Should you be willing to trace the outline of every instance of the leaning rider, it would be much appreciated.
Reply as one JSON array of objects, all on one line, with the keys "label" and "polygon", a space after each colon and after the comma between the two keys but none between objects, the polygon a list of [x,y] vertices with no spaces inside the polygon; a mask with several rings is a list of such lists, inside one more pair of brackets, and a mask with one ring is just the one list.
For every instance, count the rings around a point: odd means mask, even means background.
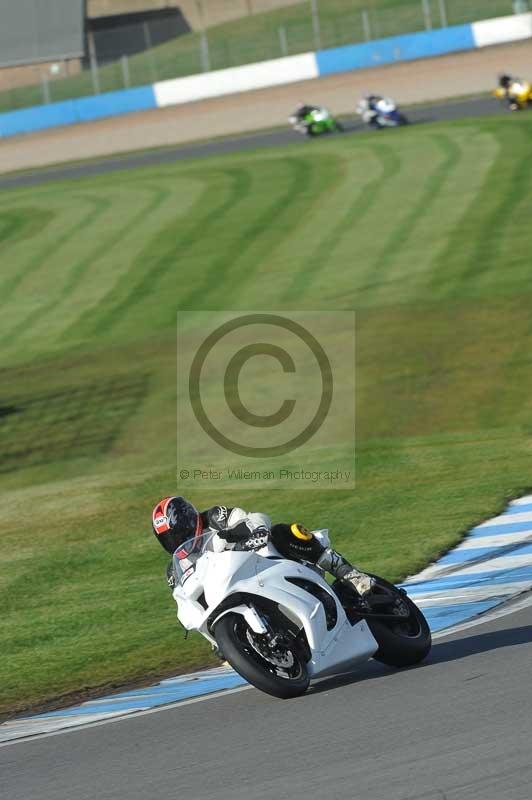
[{"label": "leaning rider", "polygon": [[[370,592],[374,582],[372,577],[356,568],[329,546],[328,536],[323,532],[310,532],[301,525],[280,523],[272,526],[270,519],[266,514],[253,512],[249,513],[238,507],[215,506],[200,513],[184,496],[165,497],[155,507],[152,514],[152,528],[156,537],[166,551],[171,554],[185,541],[205,533],[216,533],[226,544],[227,550],[237,546],[242,549],[260,549],[270,540],[280,555],[288,559],[305,562],[318,567],[349,584],[362,596]],[[167,577],[170,588],[174,588],[175,582],[171,562],[167,570]]]},{"label": "leaning rider", "polygon": [[366,94],[360,101],[357,108],[358,112],[362,117],[364,122],[369,125],[373,124],[378,114],[377,104],[383,99],[382,96],[373,94]]},{"label": "leaning rider", "polygon": [[311,105],[301,102],[298,106],[293,115],[296,119],[299,124],[304,121],[308,114],[314,111],[319,111],[319,106]]},{"label": "leaning rider", "polygon": [[511,109],[518,107],[519,103],[518,96],[523,89],[523,84],[520,78],[506,74],[501,74],[499,77],[499,86],[504,94],[504,100]]}]

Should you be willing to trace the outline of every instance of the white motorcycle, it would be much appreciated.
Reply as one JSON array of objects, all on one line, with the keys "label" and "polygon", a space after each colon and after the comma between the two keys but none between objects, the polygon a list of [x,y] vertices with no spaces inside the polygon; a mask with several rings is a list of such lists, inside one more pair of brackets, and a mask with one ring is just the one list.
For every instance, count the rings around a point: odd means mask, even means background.
[{"label": "white motorcycle", "polygon": [[173,555],[173,569],[176,582],[173,594],[178,604],[178,619],[186,630],[198,630],[244,679],[266,693],[281,698],[295,697],[304,693],[312,679],[346,671],[372,658],[394,667],[412,666],[425,658],[431,647],[431,634],[424,616],[404,591],[378,577],[370,595],[363,598],[350,586],[339,581],[329,586],[320,569],[282,558],[270,542],[256,550],[230,549],[216,533],[207,533],[185,542]]},{"label": "white motorcycle", "polygon": [[370,104],[366,98],[360,101],[357,107],[357,113],[361,115],[364,122],[371,127],[376,128],[396,127],[408,124],[406,116],[400,112],[394,100],[390,98],[383,97]]}]

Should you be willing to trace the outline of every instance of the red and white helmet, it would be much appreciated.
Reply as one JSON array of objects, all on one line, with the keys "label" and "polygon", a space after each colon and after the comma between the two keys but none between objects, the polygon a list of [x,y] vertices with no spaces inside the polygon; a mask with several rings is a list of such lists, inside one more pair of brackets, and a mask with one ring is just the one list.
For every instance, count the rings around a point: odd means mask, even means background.
[{"label": "red and white helmet", "polygon": [[152,514],[152,528],[156,537],[166,551],[173,554],[178,547],[185,541],[200,534],[203,528],[201,515],[191,503],[181,496],[164,497],[154,508]]}]

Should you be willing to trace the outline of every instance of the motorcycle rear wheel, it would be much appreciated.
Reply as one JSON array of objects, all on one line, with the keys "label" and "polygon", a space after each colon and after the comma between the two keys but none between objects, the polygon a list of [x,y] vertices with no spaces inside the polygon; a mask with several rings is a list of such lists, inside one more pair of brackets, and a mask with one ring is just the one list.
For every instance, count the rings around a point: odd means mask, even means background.
[{"label": "motorcycle rear wheel", "polygon": [[408,618],[404,620],[398,616],[397,622],[379,619],[367,619],[369,627],[379,646],[373,658],[387,665],[400,668],[412,666],[424,660],[430,651],[432,643],[430,628],[422,612],[409,597],[392,584],[375,575],[376,580],[375,593],[389,594],[391,598],[400,598],[401,602],[405,604],[410,614]]},{"label": "motorcycle rear wheel", "polygon": [[250,629],[242,615],[235,613],[228,613],[217,622],[214,629],[214,635],[220,649],[233,668],[250,683],[267,694],[283,699],[292,698],[303,694],[309,686],[310,680],[304,660],[294,645],[287,643],[276,650],[269,650],[265,640]]}]

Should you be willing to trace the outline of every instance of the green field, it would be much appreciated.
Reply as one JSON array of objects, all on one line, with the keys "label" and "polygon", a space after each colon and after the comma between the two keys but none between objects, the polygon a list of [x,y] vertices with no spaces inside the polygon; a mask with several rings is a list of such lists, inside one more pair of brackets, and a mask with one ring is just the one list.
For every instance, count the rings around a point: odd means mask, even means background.
[{"label": "green field", "polygon": [[[310,51],[366,41],[366,32],[361,11],[367,11],[370,37],[374,39],[423,30],[426,24],[420,0],[319,0],[319,39],[312,23],[309,0],[295,5],[246,17],[208,29],[209,68],[213,70]],[[120,59],[121,53],[117,53],[117,60],[99,69],[99,91],[106,92],[202,72],[205,66],[199,32],[194,32],[173,39],[128,59],[128,85],[125,81]],[[513,13],[511,0],[445,0],[447,25],[455,25]],[[50,100],[57,101],[93,94],[95,90],[90,70],[84,70],[81,74],[49,82]],[[43,103],[45,95],[38,77],[36,85],[0,92],[0,112]],[[433,27],[438,29],[442,24],[440,0],[427,0]],[[283,36],[287,48],[281,46]]]},{"label": "green field", "polygon": [[240,491],[221,497],[212,489],[191,495],[200,507],[220,501],[270,512],[275,520],[298,518],[310,525],[330,526],[335,544],[360,565],[395,580],[420,568],[458,540],[467,527],[502,508],[505,499],[531,487],[532,425],[532,313],[531,266],[532,118],[521,116],[415,126],[383,133],[296,142],[285,147],[5,192],[0,196],[2,389],[0,399],[0,472],[1,710],[18,709],[73,691],[120,683],[208,662],[210,649],[194,636],[184,642],[163,577],[166,559],[149,530],[153,501],[177,490],[175,454],[175,309],[233,310],[357,309],[357,491]]}]

